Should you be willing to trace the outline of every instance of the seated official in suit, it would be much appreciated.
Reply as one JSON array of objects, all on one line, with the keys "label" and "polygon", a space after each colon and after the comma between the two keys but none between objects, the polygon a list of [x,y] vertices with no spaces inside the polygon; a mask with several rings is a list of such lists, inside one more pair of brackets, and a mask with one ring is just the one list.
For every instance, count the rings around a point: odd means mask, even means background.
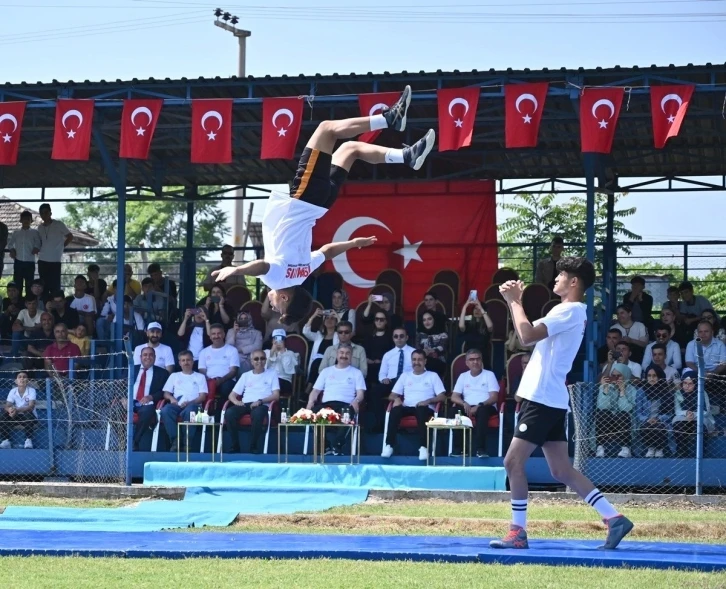
[{"label": "seated official in suit", "polygon": [[146,347],[141,350],[141,364],[135,367],[136,378],[134,384],[134,402],[133,411],[138,415],[138,419],[134,426],[133,449],[138,450],[139,442],[146,431],[154,427],[157,423],[156,406],[163,398],[163,388],[169,376],[168,370],[155,365],[156,355],[154,348]]}]

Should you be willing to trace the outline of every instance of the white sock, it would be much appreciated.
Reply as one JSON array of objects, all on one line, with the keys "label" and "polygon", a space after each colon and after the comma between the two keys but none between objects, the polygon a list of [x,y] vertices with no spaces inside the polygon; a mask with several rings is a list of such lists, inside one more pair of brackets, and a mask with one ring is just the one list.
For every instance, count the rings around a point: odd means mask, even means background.
[{"label": "white sock", "polygon": [[511,499],[512,519],[512,524],[522,527],[524,529],[526,529],[527,521],[527,510],[528,500],[517,500]]},{"label": "white sock", "polygon": [[588,504],[596,510],[603,519],[608,519],[620,515],[619,513],[597,488],[596,488],[588,494],[585,500]]},{"label": "white sock", "polygon": [[388,128],[388,124],[386,118],[381,114],[370,115],[370,125],[371,131],[374,131]]},{"label": "white sock", "polygon": [[403,164],[404,162],[403,149],[389,149],[385,155],[385,163],[390,164]]}]

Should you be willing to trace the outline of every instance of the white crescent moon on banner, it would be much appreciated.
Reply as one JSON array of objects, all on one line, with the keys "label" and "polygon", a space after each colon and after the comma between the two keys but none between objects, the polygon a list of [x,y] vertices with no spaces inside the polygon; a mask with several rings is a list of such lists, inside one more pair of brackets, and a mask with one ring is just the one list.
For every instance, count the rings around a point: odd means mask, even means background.
[{"label": "white crescent moon on banner", "polygon": [[135,119],[136,115],[141,113],[146,114],[148,118],[148,122],[147,126],[151,124],[153,117],[152,113],[150,109],[144,106],[140,106],[135,109],[132,113],[130,119],[132,125],[135,125]]},{"label": "white crescent moon on banner", "polygon": [[[356,288],[369,289],[376,285],[375,280],[369,280],[362,277],[355,273],[348,260],[347,252],[333,258],[332,262],[336,271],[341,274],[344,280]],[[336,231],[333,237],[332,242],[348,241],[353,233],[358,229],[364,226],[371,225],[381,227],[390,233],[390,229],[382,222],[376,218],[368,217],[356,217],[344,222]]]},{"label": "white crescent moon on banner", "polygon": [[73,116],[77,117],[79,120],[78,129],[83,123],[83,116],[79,110],[71,109],[64,114],[61,121],[64,128],[66,128],[66,120]]},{"label": "white crescent moon on banner", "polygon": [[294,116],[292,112],[286,108],[278,109],[274,114],[272,118],[272,123],[275,128],[277,128],[276,121],[278,116],[285,115],[289,118],[289,123],[288,127],[291,126],[294,120]]},{"label": "white crescent moon on banner", "polygon": [[206,131],[205,122],[206,124],[207,119],[212,118],[216,119],[218,122],[218,131],[223,125],[223,120],[222,116],[219,112],[211,110],[213,111],[208,111],[202,116],[201,120],[201,124],[202,128]]},{"label": "white crescent moon on banner", "polygon": [[528,100],[532,102],[534,106],[533,112],[536,112],[538,105],[538,101],[534,95],[528,93],[524,93],[519,96],[515,103],[516,110],[521,113],[520,106],[521,102]]},{"label": "white crescent moon on banner", "polygon": [[460,104],[465,107],[464,116],[468,113],[469,105],[468,101],[462,98],[458,97],[451,100],[448,106],[449,115],[453,118],[452,110],[455,105]]},{"label": "white crescent moon on banner", "polygon": [[681,97],[677,94],[668,94],[662,98],[661,103],[661,109],[665,115],[665,107],[666,103],[670,101],[674,101],[678,103],[679,109],[682,105],[683,101]]},{"label": "white crescent moon on banner", "polygon": [[383,103],[378,103],[374,105],[373,105],[369,111],[369,116],[373,115],[377,112],[389,108],[389,106]]},{"label": "white crescent moon on banner", "polygon": [[593,117],[597,118],[596,111],[599,106],[607,106],[610,110],[610,114],[609,119],[613,117],[615,113],[615,107],[612,101],[605,99],[600,99],[593,104],[592,109],[592,113]]},{"label": "white crescent moon on banner", "polygon": [[1,123],[6,120],[12,121],[14,127],[12,132],[14,133],[17,129],[18,125],[18,122],[15,116],[9,113],[5,113],[5,114],[0,115],[0,123]]}]

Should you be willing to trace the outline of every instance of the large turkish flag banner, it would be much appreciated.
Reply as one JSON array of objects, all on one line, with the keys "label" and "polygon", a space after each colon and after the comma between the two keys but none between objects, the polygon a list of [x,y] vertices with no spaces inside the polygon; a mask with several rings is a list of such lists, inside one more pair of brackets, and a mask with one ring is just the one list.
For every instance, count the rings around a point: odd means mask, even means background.
[{"label": "large turkish flag banner", "polygon": [[588,152],[610,154],[624,95],[624,87],[608,87],[606,88],[585,88],[582,92],[580,100],[581,152]]},{"label": "large turkish flag banner", "polygon": [[655,147],[659,149],[663,148],[669,138],[677,136],[686,113],[695,88],[695,85],[671,85],[667,86],[651,86],[650,90],[653,130]]},{"label": "large turkish flag banner", "polygon": [[121,121],[120,144],[119,157],[144,160],[148,159],[151,144],[163,104],[163,99],[128,99],[124,101]]},{"label": "large turkish flag banner", "polygon": [[26,106],[26,102],[1,102],[0,107],[0,144],[0,165],[16,165],[18,154],[24,116]]},{"label": "large turkish flag banner", "polygon": [[392,267],[402,273],[404,284],[404,311],[411,316],[439,270],[452,269],[459,273],[461,280],[460,295],[464,300],[472,288],[484,293],[498,264],[495,188],[493,181],[485,181],[419,182],[386,184],[346,183],[331,210],[317,222],[313,234],[313,245],[315,249],[331,242],[345,241],[355,237],[375,235],[378,239],[375,246],[352,250],[326,263],[326,268],[342,274],[352,307],[367,297],[381,271]]},{"label": "large turkish flag banner", "polygon": [[56,103],[56,113],[54,137],[51,158],[55,160],[70,160],[83,161],[89,159],[93,116],[94,112],[94,100],[84,99],[58,99]]},{"label": "large turkish flag banner", "polygon": [[542,83],[516,84],[508,84],[504,85],[505,95],[505,148],[532,148],[537,146],[540,125],[547,95],[549,85],[546,81]]}]

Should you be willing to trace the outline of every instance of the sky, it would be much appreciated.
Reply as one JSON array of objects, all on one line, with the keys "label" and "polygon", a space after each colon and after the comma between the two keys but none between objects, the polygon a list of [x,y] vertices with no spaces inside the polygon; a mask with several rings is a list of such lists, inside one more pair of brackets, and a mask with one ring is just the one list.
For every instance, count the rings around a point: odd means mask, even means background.
[{"label": "sky", "polygon": [[[254,76],[347,73],[524,68],[597,67],[726,63],[726,0],[616,0],[612,1],[522,0],[450,0],[392,0],[388,3],[340,0],[310,0],[306,3],[278,0],[271,3],[230,1],[220,4],[182,0],[35,0],[0,2],[0,48],[5,54],[0,71],[0,82],[199,77],[224,76],[237,74],[237,42],[232,35],[213,25],[213,10],[218,6],[240,17],[239,27],[252,31],[247,47],[247,73]],[[723,209],[724,192],[698,195],[698,207],[691,206],[693,197],[679,193],[630,195],[626,204],[637,207],[638,214],[628,222],[631,230],[649,240],[723,239],[722,216],[703,213]],[[17,200],[32,192],[4,190],[0,193]],[[258,219],[263,207],[257,204],[254,217]],[[231,213],[231,202],[224,206]]]}]

